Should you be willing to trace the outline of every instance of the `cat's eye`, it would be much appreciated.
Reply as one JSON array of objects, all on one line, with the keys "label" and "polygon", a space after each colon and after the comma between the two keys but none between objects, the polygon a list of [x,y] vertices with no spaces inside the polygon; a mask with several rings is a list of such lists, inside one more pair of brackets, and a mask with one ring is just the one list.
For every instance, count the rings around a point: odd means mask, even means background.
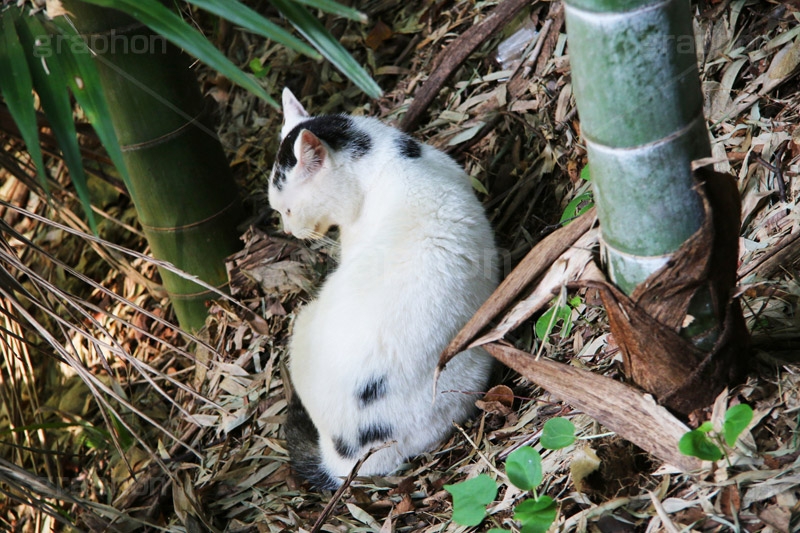
[{"label": "cat's eye", "polygon": [[286,212],[286,216],[290,216],[291,214],[291,209],[287,209]]}]

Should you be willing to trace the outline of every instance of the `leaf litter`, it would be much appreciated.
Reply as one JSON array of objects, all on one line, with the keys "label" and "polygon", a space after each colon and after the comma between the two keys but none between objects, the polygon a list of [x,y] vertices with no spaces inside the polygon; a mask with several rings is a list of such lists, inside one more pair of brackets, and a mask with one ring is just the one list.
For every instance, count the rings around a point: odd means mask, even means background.
[{"label": "leaf litter", "polygon": [[[726,460],[688,476],[658,461],[507,369],[500,380],[507,389],[447,392],[474,395],[481,413],[436,450],[414,459],[398,474],[383,478],[356,478],[336,501],[330,493],[311,493],[290,472],[281,428],[287,403],[286,345],[295,313],[336,262],[336,243],[302,244],[282,237],[263,193],[282,117],[258,99],[199,66],[205,92],[218,102],[219,134],[256,215],[244,239],[244,252],[230,259],[231,290],[243,307],[222,300],[213,306],[207,328],[192,345],[170,325],[154,265],[87,241],[5,208],[1,215],[10,227],[68,264],[89,267],[91,280],[123,297],[120,301],[68,273],[2,228],[4,237],[22,264],[36,265],[38,284],[62,282],[97,319],[65,331],[62,342],[74,366],[53,363],[38,341],[25,343],[29,329],[17,314],[4,313],[3,378],[0,431],[27,426],[42,428],[3,433],[2,458],[24,467],[10,487],[19,494],[37,494],[70,510],[84,529],[129,530],[143,526],[228,531],[467,531],[452,521],[452,501],[443,487],[485,473],[495,478],[512,451],[531,444],[542,453],[545,492],[560,502],[556,530],[568,531],[797,530],[800,489],[800,446],[797,423],[800,406],[798,309],[800,249],[798,209],[800,145],[798,81],[800,6],[795,2],[731,1],[701,2],[695,16],[698,53],[717,170],[734,174],[742,197],[738,293],[754,345],[748,381],[719,397],[715,408],[689,417],[692,428],[741,402],[752,406],[756,415]],[[568,49],[560,4],[543,2],[524,5],[509,22],[478,44],[432,98],[411,133],[455,156],[465,167],[495,226],[507,275],[535,243],[552,233],[570,201],[586,191],[579,171],[587,164],[570,87]],[[399,125],[420,89],[443,62],[443,51],[503,3],[405,2],[386,0],[366,3],[367,25],[327,16],[324,23],[375,75],[386,96],[371,102],[334,70],[236,29],[221,27],[215,39],[240,66],[255,59],[268,68],[259,81],[274,94],[289,83],[310,110],[374,115]],[[518,349],[609,376],[621,377],[623,362],[596,294],[585,290],[572,312],[570,335],[537,339],[532,320],[524,316],[503,334]],[[101,206],[121,244],[145,252],[131,209],[124,201]],[[49,208],[23,176],[6,170],[1,199],[45,215]],[[557,452],[538,447],[542,424],[556,416],[567,416],[583,439]],[[513,507],[526,496],[515,488],[501,488],[478,531],[498,526],[514,530]],[[52,417],[96,428],[119,427],[102,447],[86,447],[87,432],[43,428]],[[497,47],[522,28],[536,32],[511,65],[496,62]],[[57,216],[84,231],[62,170],[55,195],[64,210]],[[15,525],[32,511],[6,495],[0,502],[0,520]],[[82,368],[114,395],[104,409],[89,399]],[[56,464],[19,446],[73,454]],[[133,405],[169,433],[171,437],[126,410],[120,400]],[[56,513],[27,498],[47,521]],[[6,140],[9,153],[22,153],[18,140]],[[145,372],[162,387],[168,399],[156,393]],[[50,330],[59,323],[52,312],[43,322]],[[133,446],[124,446],[127,431],[135,434]],[[100,254],[101,261],[82,259],[83,254]],[[43,486],[68,488],[66,496]]]}]

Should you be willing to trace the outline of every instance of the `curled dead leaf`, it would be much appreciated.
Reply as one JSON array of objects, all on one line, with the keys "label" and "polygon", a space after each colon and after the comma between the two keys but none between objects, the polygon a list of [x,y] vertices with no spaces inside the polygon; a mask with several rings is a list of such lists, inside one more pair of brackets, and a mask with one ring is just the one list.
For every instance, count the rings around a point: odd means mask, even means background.
[{"label": "curled dead leaf", "polygon": [[586,477],[598,469],[601,463],[601,461],[593,449],[590,446],[586,445],[574,451],[570,461],[570,475],[576,490],[580,492],[586,492],[588,487],[585,482]]},{"label": "curled dead leaf", "polygon": [[484,396],[483,400],[489,402],[498,402],[510,408],[513,406],[514,397],[513,392],[507,385],[498,385],[491,388]]}]

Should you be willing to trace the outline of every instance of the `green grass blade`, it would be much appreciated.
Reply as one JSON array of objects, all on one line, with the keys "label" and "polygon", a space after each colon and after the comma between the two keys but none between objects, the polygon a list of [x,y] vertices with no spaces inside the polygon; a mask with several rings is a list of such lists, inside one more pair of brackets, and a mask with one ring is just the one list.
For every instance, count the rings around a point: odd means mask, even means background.
[{"label": "green grass blade", "polygon": [[266,101],[275,108],[279,107],[276,101],[268,95],[260,85],[252,78],[239,69],[218,50],[201,34],[186,23],[176,14],[155,0],[83,0],[89,3],[100,6],[120,10],[138,20],[174,44],[227,77],[236,84],[252,92]]},{"label": "green grass blade", "polygon": [[323,58],[317,51],[282,28],[262,16],[255,11],[237,1],[225,0],[186,0],[190,3],[200,8],[232,22],[252,32],[282,44],[296,51],[318,60]]},{"label": "green grass blade", "polygon": [[294,0],[295,2],[307,5],[325,12],[363,23],[367,22],[368,18],[365,14],[355,9],[343,5],[333,0]]},{"label": "green grass blade", "polygon": [[302,6],[290,0],[269,0],[315,48],[338,69],[369,96],[376,99],[382,95],[381,89],[366,71],[326,29],[321,23]]},{"label": "green grass blade", "polygon": [[38,130],[32,91],[33,83],[22,46],[17,35],[15,24],[18,14],[15,9],[7,9],[0,17],[0,68],[0,92],[22,136],[24,142],[36,168],[38,177],[45,190],[49,191],[44,170],[44,164],[38,134]]},{"label": "green grass blade", "polygon": [[17,19],[16,28],[22,45],[26,53],[26,57],[36,91],[39,96],[41,104],[64,157],[73,184],[85,210],[89,224],[93,232],[97,231],[96,222],[91,207],[86,176],[84,171],[73,118],[73,112],[67,87],[67,81],[58,57],[52,54],[53,50],[50,46],[51,37],[44,29],[40,21],[34,15]]},{"label": "green grass blade", "polygon": [[70,89],[92,125],[105,149],[123,179],[128,190],[132,192],[132,186],[117,138],[110,118],[110,114],[97,69],[93,61],[88,47],[84,41],[62,16],[53,21],[59,33],[66,36],[69,40],[70,46],[60,46],[58,52]]}]

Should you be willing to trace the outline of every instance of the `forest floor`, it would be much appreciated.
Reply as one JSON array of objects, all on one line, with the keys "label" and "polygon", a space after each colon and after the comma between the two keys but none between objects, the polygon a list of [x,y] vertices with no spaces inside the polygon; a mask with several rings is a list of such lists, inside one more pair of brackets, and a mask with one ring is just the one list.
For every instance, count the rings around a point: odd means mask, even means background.
[{"label": "forest floor", "polygon": [[[313,295],[336,256],[335,242],[301,243],[284,238],[266,200],[266,180],[277,150],[282,114],[201,66],[204,91],[216,102],[220,136],[253,215],[244,231],[245,251],[232,262],[231,292],[250,311],[226,301],[214,306],[200,345],[191,344],[197,363],[181,352],[188,345],[179,332],[130,307],[106,302],[104,308],[127,318],[146,333],[109,325],[127,351],[174,382],[163,382],[169,403],[121,359],[110,359],[110,374],[85,340],[85,364],[187,445],[183,446],[132,414],[129,420],[152,451],[133,443],[123,454],[76,431],[56,433],[51,440],[66,455],[60,467],[75,476],[69,488],[76,499],[109,507],[73,504],[83,527],[131,530],[142,525],[218,531],[311,531],[316,523],[320,531],[485,531],[492,527],[517,531],[512,509],[527,495],[503,483],[483,525],[472,529],[452,522],[452,499],[442,487],[485,472],[497,480],[507,454],[526,443],[543,452],[544,492],[558,501],[557,531],[797,531],[800,527],[800,374],[800,304],[799,127],[800,2],[711,1],[694,4],[699,63],[717,170],[735,175],[743,199],[738,296],[753,338],[748,380],[718,400],[718,407],[747,402],[756,414],[729,457],[693,475],[678,473],[508,369],[502,379],[512,393],[486,398],[483,391],[473,391],[481,413],[434,451],[414,459],[391,477],[355,478],[338,501],[328,492],[311,492],[289,469],[281,427],[286,414],[286,347],[296,310]],[[448,152],[464,165],[495,229],[506,275],[535,244],[590,200],[590,184],[583,171],[587,161],[570,82],[570,70],[562,7],[558,2],[531,2],[511,22],[484,41],[454,72],[410,133]],[[445,47],[488,16],[497,3],[375,0],[362,5],[370,20],[364,25],[330,17],[326,25],[372,73],[386,94],[372,102],[326,63],[319,64],[222,24],[212,34],[210,20],[197,20],[236,64],[249,66],[275,96],[288,85],[312,114],[345,113],[375,116],[399,125],[425,80],[446,62]],[[602,305],[579,293],[551,334],[537,335],[534,318],[505,338],[521,349],[621,379],[621,364]],[[102,415],[79,378],[50,372],[37,378],[57,417],[103,428]],[[164,296],[135,283],[117,268],[89,273],[146,310],[168,317]],[[557,415],[571,419],[583,440],[559,451],[542,450],[538,443],[543,423]],[[32,220],[15,218],[12,222],[52,248],[62,246],[67,237],[34,229]],[[0,525],[21,524],[28,511],[0,498]],[[109,193],[108,212],[135,227],[131,206]],[[103,236],[144,251],[142,235],[118,229]],[[527,28],[516,58],[498,57],[498,50]],[[599,468],[586,475],[579,466],[589,447],[600,458]],[[91,263],[88,244],[68,252],[73,265]],[[138,259],[130,264],[148,279],[157,277],[154,266]],[[692,418],[695,425],[712,416],[711,409]],[[152,337],[166,339],[177,348],[167,349]],[[0,448],[13,463],[18,452]],[[95,292],[86,297],[102,303],[104,295]]]}]

